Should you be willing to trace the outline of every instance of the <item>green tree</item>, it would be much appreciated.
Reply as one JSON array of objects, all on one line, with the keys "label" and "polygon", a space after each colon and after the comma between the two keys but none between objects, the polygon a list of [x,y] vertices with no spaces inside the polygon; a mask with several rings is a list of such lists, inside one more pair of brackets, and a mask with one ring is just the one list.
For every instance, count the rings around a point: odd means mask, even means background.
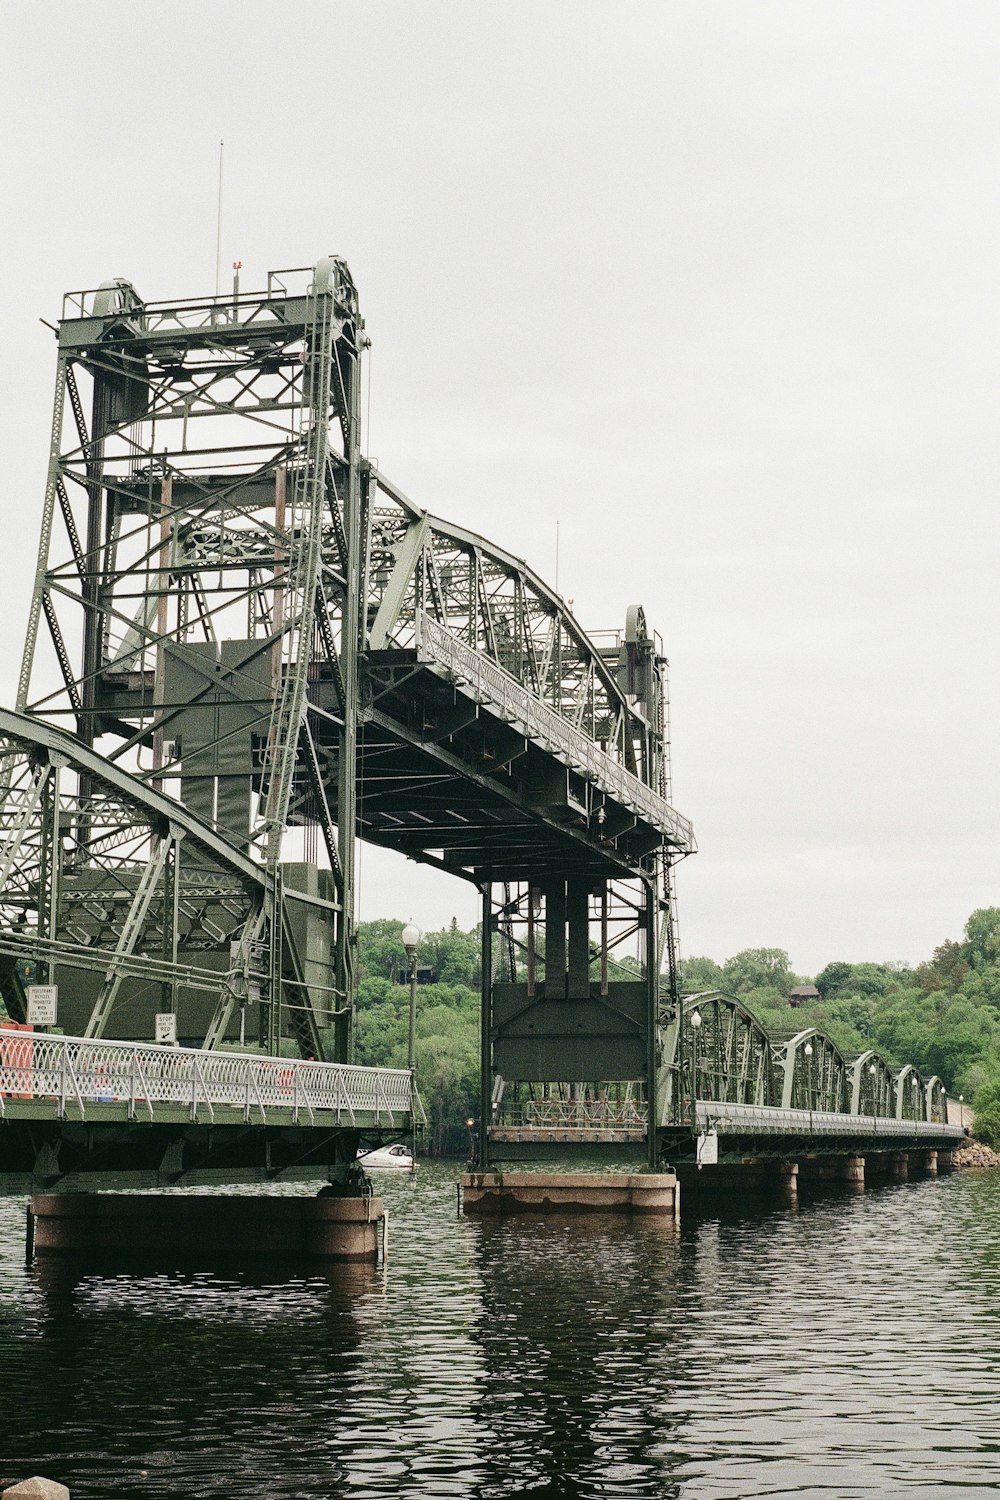
[{"label": "green tree", "polygon": [[742,996],[759,989],[777,990],[785,996],[796,981],[796,976],[790,971],[788,953],[776,948],[756,948],[741,951],[727,960],[722,969],[722,987],[735,994]]},{"label": "green tree", "polygon": [[828,964],[816,977],[815,984],[824,1001],[832,1000],[839,995],[850,991],[852,968],[851,964],[841,961],[836,961]]},{"label": "green tree", "polygon": [[965,927],[965,943],[961,954],[972,969],[979,970],[996,963],[1000,957],[1000,908],[989,907],[975,910],[970,916]]},{"label": "green tree", "polygon": [[682,990],[688,993],[694,993],[721,988],[723,983],[723,969],[713,960],[706,957],[692,957],[684,961],[681,967],[680,978]]}]

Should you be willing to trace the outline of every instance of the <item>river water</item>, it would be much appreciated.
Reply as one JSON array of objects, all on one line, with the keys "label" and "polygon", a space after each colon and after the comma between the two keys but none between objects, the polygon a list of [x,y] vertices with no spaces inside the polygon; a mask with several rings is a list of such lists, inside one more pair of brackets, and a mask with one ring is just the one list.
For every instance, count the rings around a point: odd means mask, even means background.
[{"label": "river water", "polygon": [[392,1217],[388,1268],[286,1274],[271,1268],[176,1272],[100,1271],[42,1262],[23,1267],[24,1201],[0,1199],[0,1482],[42,1473],[70,1485],[72,1497],[171,1497],[175,1500],[325,1500],[329,1497],[686,1497],[967,1497],[1000,1494],[1000,1173],[961,1174],[878,1188],[858,1197],[832,1187],[791,1207],[748,1201],[716,1211],[685,1202],[684,1224],[572,1219],[476,1223],[455,1216],[455,1166],[421,1166],[417,1181],[380,1174]]}]

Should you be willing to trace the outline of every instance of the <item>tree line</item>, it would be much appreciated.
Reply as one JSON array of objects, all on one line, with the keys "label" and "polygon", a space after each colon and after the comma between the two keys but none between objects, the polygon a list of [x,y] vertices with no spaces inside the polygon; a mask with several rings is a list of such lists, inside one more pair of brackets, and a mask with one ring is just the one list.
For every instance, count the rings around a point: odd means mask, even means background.
[{"label": "tree line", "polygon": [[[814,1026],[828,1034],[847,1055],[875,1047],[895,1066],[912,1063],[926,1076],[940,1074],[952,1095],[961,1094],[976,1107],[976,1136],[1000,1149],[1000,907],[988,907],[971,913],[960,941],[943,941],[927,960],[913,966],[898,962],[829,962],[815,977],[793,973],[787,952],[776,948],[745,949],[720,964],[704,956],[684,961],[679,976],[685,993],[717,988],[738,997],[769,1031],[780,1033]],[[468,1120],[478,1116],[480,943],[478,929],[462,932],[454,919],[448,928],[423,936],[418,961],[434,970],[435,982],[417,986],[417,1067],[419,1087],[428,1117],[428,1149],[435,1155],[464,1153],[469,1139]],[[385,918],[359,924],[360,980],[357,999],[356,1056],[360,1064],[405,1068],[407,1058],[408,990],[398,979],[407,965],[401,937],[403,920]],[[820,995],[791,1011],[788,998],[793,986],[813,982]]]}]

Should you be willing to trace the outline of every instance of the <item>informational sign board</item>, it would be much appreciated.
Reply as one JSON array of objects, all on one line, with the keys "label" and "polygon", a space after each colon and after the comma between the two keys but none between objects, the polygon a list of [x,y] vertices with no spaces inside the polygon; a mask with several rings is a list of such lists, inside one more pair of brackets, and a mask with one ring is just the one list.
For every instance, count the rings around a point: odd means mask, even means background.
[{"label": "informational sign board", "polygon": [[30,1026],[49,1026],[57,1024],[58,1006],[58,985],[29,985],[27,989],[27,1021]]},{"label": "informational sign board", "polygon": [[718,1133],[714,1129],[700,1134],[697,1138],[697,1163],[699,1167],[718,1164],[719,1154]]},{"label": "informational sign board", "polygon": [[175,1045],[177,1041],[177,1016],[173,1013],[156,1013],[155,1018],[155,1040],[157,1044]]}]

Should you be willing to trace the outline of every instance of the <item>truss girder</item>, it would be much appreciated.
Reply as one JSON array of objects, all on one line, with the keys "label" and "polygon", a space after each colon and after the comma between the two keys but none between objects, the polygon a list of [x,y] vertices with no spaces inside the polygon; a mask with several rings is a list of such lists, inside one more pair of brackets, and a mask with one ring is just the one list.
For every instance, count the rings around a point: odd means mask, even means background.
[{"label": "truss girder", "polygon": [[[32,719],[77,728],[73,860],[100,889],[63,883],[61,897],[92,963],[98,947],[114,958],[94,1002],[92,1026],[101,1029],[135,979],[151,923],[163,916],[162,953],[147,956],[168,1003],[178,933],[212,950],[218,978],[204,1037],[216,1045],[259,988],[263,1044],[277,1048],[283,1025],[314,1051],[319,1009],[334,1024],[336,1056],[348,1055],[354,974],[354,843],[355,833],[475,881],[512,883],[558,869],[563,879],[630,879],[649,892],[671,861],[694,848],[690,827],[667,803],[665,657],[636,606],[622,631],[591,639],[561,597],[513,554],[416,506],[361,455],[358,398],[365,334],[347,265],[329,256],[305,274],[271,275],[263,292],[148,303],[122,278],[64,300],[41,543],[17,703]],[[33,792],[23,785],[10,798],[5,832],[19,854],[9,893],[28,913],[59,880],[43,828],[44,785],[19,835],[16,810]],[[331,874],[318,899],[331,933],[330,969],[317,968],[311,929],[282,896],[282,868],[316,884],[318,831]],[[192,897],[191,851],[211,870],[253,872],[240,897]],[[180,875],[156,867],[157,829],[186,817]],[[284,1019],[281,997],[289,984],[325,998]],[[115,766],[118,821],[109,818],[108,765]],[[470,695],[460,664],[473,660],[481,682]],[[37,917],[36,945],[62,940]],[[290,838],[301,833],[305,860],[289,863]]]}]

